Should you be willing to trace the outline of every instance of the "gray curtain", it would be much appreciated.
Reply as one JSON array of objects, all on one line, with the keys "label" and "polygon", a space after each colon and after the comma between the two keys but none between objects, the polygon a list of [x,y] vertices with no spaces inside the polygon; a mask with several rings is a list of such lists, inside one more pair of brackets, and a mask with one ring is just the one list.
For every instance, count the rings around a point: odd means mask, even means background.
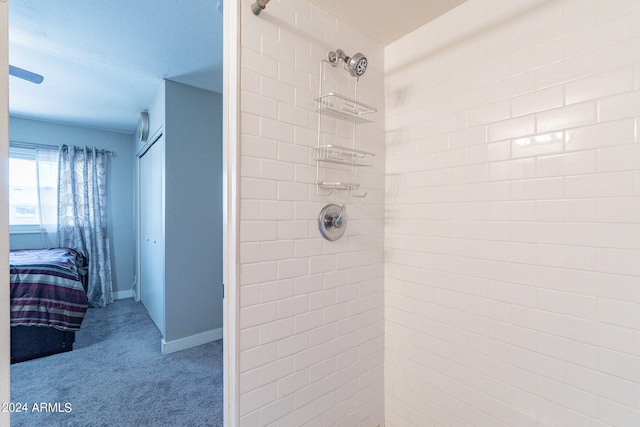
[{"label": "gray curtain", "polygon": [[93,148],[62,145],[59,152],[58,238],[59,246],[73,248],[83,253],[88,259],[88,298],[91,307],[103,307],[113,302],[110,246],[107,225],[107,169],[110,152]]}]

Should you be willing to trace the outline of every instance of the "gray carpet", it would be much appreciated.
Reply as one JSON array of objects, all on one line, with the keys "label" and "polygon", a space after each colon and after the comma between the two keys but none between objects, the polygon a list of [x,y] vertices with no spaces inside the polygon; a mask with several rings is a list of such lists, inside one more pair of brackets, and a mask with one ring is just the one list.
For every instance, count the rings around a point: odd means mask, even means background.
[{"label": "gray carpet", "polygon": [[[117,301],[105,308],[89,308],[81,329],[77,334],[74,351],[11,365],[11,402],[28,404],[28,411],[24,413],[12,413],[12,426],[193,426],[222,426],[223,391],[222,360],[222,340],[164,356],[160,352],[160,334],[141,304],[129,299]],[[49,403],[50,412],[33,412],[33,404]]]}]

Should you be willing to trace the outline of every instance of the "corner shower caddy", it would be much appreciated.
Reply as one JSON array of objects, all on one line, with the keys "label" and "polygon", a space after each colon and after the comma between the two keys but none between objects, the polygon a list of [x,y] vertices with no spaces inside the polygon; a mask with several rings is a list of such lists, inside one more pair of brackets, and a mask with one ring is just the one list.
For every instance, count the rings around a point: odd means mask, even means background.
[{"label": "corner shower caddy", "polygon": [[[321,63],[319,96],[315,100],[315,108],[318,113],[318,136],[317,145],[314,149],[314,159],[316,163],[316,194],[326,196],[332,194],[333,190],[349,190],[354,197],[365,197],[367,193],[357,194],[353,192],[359,189],[360,184],[354,182],[355,167],[368,167],[373,166],[374,153],[356,149],[357,125],[375,122],[376,108],[357,101],[359,77],[356,77],[354,88],[354,99],[335,92],[325,93],[323,89],[325,78],[325,66],[334,64],[324,59]],[[323,116],[330,116],[351,123],[352,128],[351,147],[329,144],[323,146],[322,129],[322,122]],[[350,166],[349,182],[329,181],[325,179],[325,175],[330,175],[331,170],[322,165],[327,163]],[[330,190],[324,193],[320,190]]]}]

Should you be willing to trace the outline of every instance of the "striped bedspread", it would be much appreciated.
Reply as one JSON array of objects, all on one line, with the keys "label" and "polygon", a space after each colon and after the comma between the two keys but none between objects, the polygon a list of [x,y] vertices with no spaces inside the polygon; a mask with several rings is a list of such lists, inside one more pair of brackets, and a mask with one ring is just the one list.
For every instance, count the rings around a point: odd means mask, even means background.
[{"label": "striped bedspread", "polygon": [[84,267],[83,257],[74,250],[65,248],[56,248],[52,249],[10,251],[10,281],[11,325],[45,326],[70,331],[79,330],[88,306],[88,299],[81,280],[81,272]]}]

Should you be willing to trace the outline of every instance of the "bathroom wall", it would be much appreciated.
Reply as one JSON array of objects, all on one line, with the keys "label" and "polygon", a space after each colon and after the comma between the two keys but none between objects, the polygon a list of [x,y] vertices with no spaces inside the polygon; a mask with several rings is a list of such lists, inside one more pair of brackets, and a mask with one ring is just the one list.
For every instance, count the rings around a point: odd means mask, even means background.
[{"label": "bathroom wall", "polygon": [[[472,0],[385,49],[386,120],[385,385],[386,425],[636,426],[640,419],[640,138],[640,5],[639,1],[550,0],[473,34],[462,34],[482,16],[493,13],[478,1]],[[441,36],[452,41],[429,51],[430,41]]]},{"label": "bathroom wall", "polygon": [[[249,10],[252,1],[243,0],[241,18],[240,178],[239,359],[240,424],[246,426],[269,425],[291,426],[304,424],[349,426],[362,425],[371,426],[382,425],[384,412],[383,391],[384,318],[383,313],[384,119],[383,56],[382,48],[304,1],[284,0],[271,2],[258,17]],[[343,191],[329,196],[316,195],[316,167],[312,149],[317,143],[317,116],[313,101],[319,92],[320,64],[330,51],[341,47],[349,54],[362,52],[369,57],[369,68],[359,83],[360,101],[378,107],[377,121],[358,127],[357,148],[376,153],[373,167],[359,170],[356,178],[368,195],[358,199]],[[346,233],[340,240],[330,242],[321,237],[317,224],[319,212],[328,203],[347,203],[348,221]],[[349,143],[350,126],[327,117],[323,124],[327,143]],[[327,86],[340,91],[352,92],[355,79],[340,68],[335,68]],[[328,171],[341,175],[340,167]]]}]

